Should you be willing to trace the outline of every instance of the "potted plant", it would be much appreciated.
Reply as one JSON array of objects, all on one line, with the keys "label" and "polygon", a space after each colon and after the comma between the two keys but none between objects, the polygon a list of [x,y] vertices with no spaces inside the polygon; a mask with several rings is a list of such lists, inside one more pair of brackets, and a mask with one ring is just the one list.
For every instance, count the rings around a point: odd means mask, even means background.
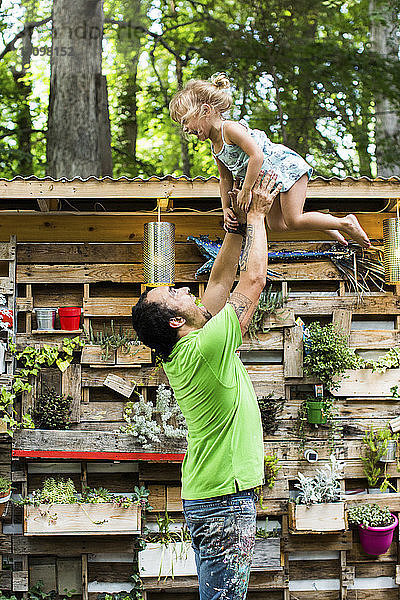
[{"label": "potted plant", "polygon": [[24,535],[99,535],[115,534],[113,535],[140,533],[141,525],[141,509],[148,506],[147,496],[149,492],[144,488],[135,486],[133,493],[129,496],[114,494],[103,488],[93,489],[85,488],[82,494],[78,494],[71,479],[61,479],[47,478],[44,483],[42,489],[36,490],[28,497],[14,503],[24,507]]},{"label": "potted plant", "polygon": [[327,408],[326,403],[323,399],[311,398],[306,399],[307,419],[309,424],[327,424]]},{"label": "potted plant", "polygon": [[296,431],[297,435],[300,439],[300,449],[303,450],[307,440],[307,430],[311,430],[321,425],[326,425],[328,429],[328,435],[329,445],[332,451],[334,449],[335,441],[340,437],[342,430],[342,426],[338,418],[338,412],[332,396],[329,395],[323,398],[309,397],[302,401],[299,408],[296,421]]},{"label": "potted plant", "polygon": [[365,504],[348,508],[348,519],[351,524],[358,525],[359,535],[361,544],[365,553],[376,556],[386,553],[392,542],[394,530],[398,524],[398,519],[395,515],[391,513],[388,507],[380,507],[375,504]]},{"label": "potted plant", "polygon": [[177,530],[171,531],[171,525],[175,522],[165,510],[165,515],[157,517],[158,532],[145,531],[145,548],[139,551],[139,572],[142,577],[155,577],[159,580],[164,577],[164,581],[170,576],[173,580],[175,576],[193,576],[197,574],[194,551],[191,545],[190,533],[185,524]]},{"label": "potted plant", "polygon": [[315,477],[307,477],[298,472],[298,483],[295,487],[301,492],[297,495],[295,502],[289,501],[289,527],[293,533],[332,533],[346,530],[345,503],[341,501],[340,476],[342,465],[331,455],[330,464],[317,471]]},{"label": "potted plant", "polygon": [[251,339],[257,339],[257,333],[266,332],[269,330],[267,318],[275,314],[277,321],[282,322],[281,327],[288,315],[288,311],[284,312],[283,307],[288,297],[284,297],[282,291],[273,292],[272,285],[261,293],[259,301],[248,329],[248,332]]},{"label": "potted plant", "polygon": [[82,307],[58,307],[58,312],[60,320],[60,326],[62,330],[71,331],[75,331],[79,330],[80,318],[82,311]]},{"label": "potted plant", "polygon": [[272,529],[268,529],[268,517],[265,522],[265,526],[256,528],[255,544],[254,549],[251,567],[251,571],[282,570],[281,551],[281,541],[280,530],[276,527]]},{"label": "potted plant", "polygon": [[278,427],[278,423],[277,419],[282,413],[285,402],[285,398],[275,398],[273,393],[271,393],[266,396],[258,397],[257,398],[261,416],[263,430],[265,434],[274,434]]},{"label": "potted plant", "polygon": [[0,476],[0,518],[4,514],[7,504],[10,499],[11,495],[11,481],[8,477],[4,476]]},{"label": "potted plant", "polygon": [[396,461],[397,444],[399,433],[393,433],[388,425],[380,430],[373,430],[372,426],[365,433],[363,441],[365,452],[361,458],[363,465],[364,473],[371,488],[376,488],[380,480],[382,480],[379,488],[381,492],[385,492],[388,488],[392,488],[396,493],[397,489],[390,483],[387,473],[387,464]]},{"label": "potted plant", "polygon": [[265,482],[263,486],[256,487],[256,492],[259,496],[259,504],[262,510],[267,510],[268,507],[263,507],[264,493],[264,486],[268,488],[268,489],[272,490],[275,484],[277,477],[278,473],[281,468],[278,464],[279,461],[277,456],[274,454],[270,455],[264,455],[264,470]]}]

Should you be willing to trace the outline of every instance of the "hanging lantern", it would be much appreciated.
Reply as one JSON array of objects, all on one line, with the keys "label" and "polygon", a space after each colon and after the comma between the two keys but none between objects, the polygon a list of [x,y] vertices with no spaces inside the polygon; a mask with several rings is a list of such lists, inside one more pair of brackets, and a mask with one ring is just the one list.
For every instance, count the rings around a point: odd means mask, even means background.
[{"label": "hanging lantern", "polygon": [[390,284],[400,284],[400,219],[397,214],[397,217],[384,220],[383,223],[384,251],[384,256],[385,278],[386,282]]},{"label": "hanging lantern", "polygon": [[143,260],[144,268],[144,284],[150,287],[174,285],[175,277],[175,225],[171,223],[158,221],[145,224],[144,229]]}]

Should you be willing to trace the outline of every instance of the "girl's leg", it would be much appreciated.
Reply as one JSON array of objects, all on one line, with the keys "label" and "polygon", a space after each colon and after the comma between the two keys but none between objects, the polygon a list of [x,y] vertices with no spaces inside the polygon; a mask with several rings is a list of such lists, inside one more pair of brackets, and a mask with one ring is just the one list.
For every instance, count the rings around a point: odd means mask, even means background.
[{"label": "girl's leg", "polygon": [[[288,231],[288,228],[284,219],[282,212],[279,194],[275,199],[269,212],[266,217],[268,228],[271,232],[277,232]],[[346,240],[339,231],[335,230],[327,230],[326,232],[327,236],[337,241],[346,246],[348,245]]]},{"label": "girl's leg", "polygon": [[332,230],[337,230],[346,234],[363,247],[370,247],[370,242],[367,235],[360,225],[355,215],[350,214],[345,217],[339,218],[332,215],[316,212],[311,212],[303,213],[303,209],[305,201],[308,178],[305,173],[287,192],[281,192],[281,206],[284,219],[289,229],[314,230],[318,230],[329,231],[332,236]]}]

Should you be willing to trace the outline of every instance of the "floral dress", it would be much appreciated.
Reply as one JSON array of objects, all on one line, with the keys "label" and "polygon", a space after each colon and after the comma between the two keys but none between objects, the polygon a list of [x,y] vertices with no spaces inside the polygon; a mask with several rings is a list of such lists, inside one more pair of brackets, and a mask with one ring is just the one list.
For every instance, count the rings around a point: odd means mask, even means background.
[{"label": "floral dress", "polygon": [[[264,158],[262,169],[267,172],[271,170],[277,174],[277,184],[282,183],[282,192],[288,191],[299,178],[306,173],[310,179],[314,169],[296,152],[281,144],[274,143],[267,137],[266,133],[260,130],[250,128],[245,120],[241,119],[239,123],[244,126],[260,148],[263,150]],[[223,145],[220,152],[215,153],[212,145],[212,153],[214,157],[219,159],[232,173],[233,177],[244,180],[246,173],[249,156],[238,146],[234,144],[227,144],[225,140],[223,122],[221,130]]]}]

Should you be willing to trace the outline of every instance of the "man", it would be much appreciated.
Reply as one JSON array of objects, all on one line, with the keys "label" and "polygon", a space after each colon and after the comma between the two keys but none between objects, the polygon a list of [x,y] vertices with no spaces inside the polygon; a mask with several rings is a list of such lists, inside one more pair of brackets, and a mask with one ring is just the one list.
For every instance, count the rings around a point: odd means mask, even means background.
[{"label": "man", "polygon": [[[158,287],[144,293],[132,310],[133,325],[141,341],[154,349],[163,362],[163,366],[188,427],[188,448],[182,465],[182,495],[185,518],[191,534],[199,580],[200,600],[241,600],[246,597],[256,530],[255,488],[264,483],[264,455],[262,426],[257,400],[249,377],[236,352],[249,325],[266,281],[267,259],[267,245],[265,218],[280,188],[273,189],[277,177],[268,174],[263,181],[261,173],[252,191],[252,202],[247,217],[247,224],[227,232],[211,273],[202,301],[203,306],[197,306],[189,288]],[[239,283],[227,300],[234,281],[242,245],[242,234],[245,241],[240,263]],[[239,221],[245,221],[245,215],[236,211]],[[236,190],[232,194],[232,202],[236,200]]]}]

